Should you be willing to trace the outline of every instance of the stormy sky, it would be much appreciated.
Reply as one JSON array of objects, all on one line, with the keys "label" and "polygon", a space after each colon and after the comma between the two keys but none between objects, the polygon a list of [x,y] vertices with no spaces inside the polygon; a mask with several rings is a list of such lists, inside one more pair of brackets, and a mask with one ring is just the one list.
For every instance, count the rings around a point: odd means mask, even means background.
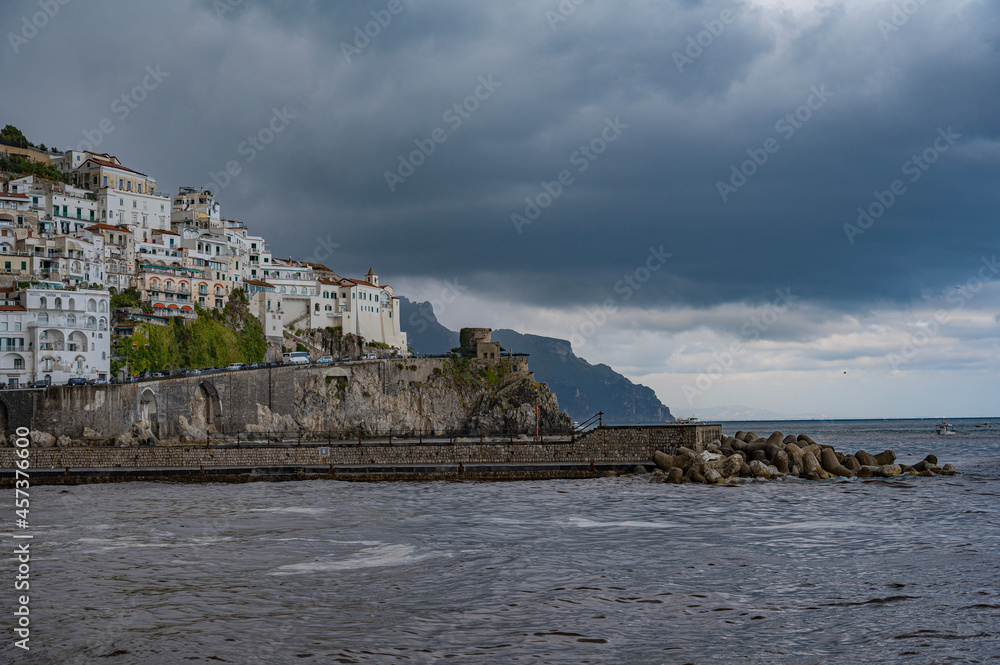
[{"label": "stormy sky", "polygon": [[2,20],[0,124],[15,124],[35,143],[96,149],[156,178],[161,192],[208,184],[222,201],[224,214],[269,237],[275,255],[320,259],[342,274],[362,275],[370,265],[403,296],[434,302],[444,324],[503,327],[572,340],[577,353],[649,385],[680,416],[727,405],[843,417],[1000,415],[998,216],[1000,208],[1000,5],[978,0],[740,0],[696,1],[549,0],[488,3],[430,0],[327,2],[204,0],[109,2],[7,0]]}]

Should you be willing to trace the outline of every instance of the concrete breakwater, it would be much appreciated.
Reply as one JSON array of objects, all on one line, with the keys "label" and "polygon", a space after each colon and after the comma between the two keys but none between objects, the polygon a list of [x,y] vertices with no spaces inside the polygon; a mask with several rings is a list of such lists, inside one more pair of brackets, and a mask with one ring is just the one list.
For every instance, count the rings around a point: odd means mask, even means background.
[{"label": "concrete breakwater", "polygon": [[[848,454],[837,451],[831,446],[817,444],[808,434],[786,435],[776,430],[766,440],[753,432],[738,431],[735,436],[728,436],[715,440],[703,449],[685,446],[666,452],[660,449],[652,454],[654,465],[652,481],[674,483],[693,482],[714,484],[737,478],[777,479],[787,477],[795,477],[810,480],[822,480],[836,477],[853,478],[890,477],[904,474],[928,476],[933,475],[953,475],[958,472],[951,463],[940,467],[934,454],[912,465],[897,464],[895,453],[889,449],[875,455],[863,450]],[[645,468],[636,468],[637,473],[646,473]]]},{"label": "concrete breakwater", "polygon": [[[686,447],[701,449],[721,435],[720,425],[690,424],[666,424],[653,426],[601,426],[571,439],[536,442],[522,435],[518,440],[487,440],[483,441],[413,440],[350,442],[317,442],[279,446],[192,445],[112,447],[107,446],[31,448],[29,458],[34,477],[49,482],[67,483],[200,476],[213,480],[252,479],[312,476],[371,479],[376,478],[431,478],[448,476],[494,478],[578,477],[629,470],[638,464],[651,464],[653,453],[658,450],[676,451]],[[17,457],[14,449],[0,449],[0,483],[11,484],[14,478],[13,468]]]}]

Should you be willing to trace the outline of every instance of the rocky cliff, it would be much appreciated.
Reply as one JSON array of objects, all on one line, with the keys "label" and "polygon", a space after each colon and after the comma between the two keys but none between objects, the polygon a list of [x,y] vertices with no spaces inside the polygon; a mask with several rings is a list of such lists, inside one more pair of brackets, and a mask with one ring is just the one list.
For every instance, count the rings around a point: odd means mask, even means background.
[{"label": "rocky cliff", "polygon": [[543,384],[537,384],[529,374],[508,371],[503,364],[486,365],[479,362],[456,358],[427,361],[384,361],[355,364],[349,377],[312,376],[307,381],[295,383],[295,412],[282,417],[267,413],[264,406],[259,406],[260,420],[250,429],[267,430],[328,430],[359,428],[369,433],[393,431],[399,433],[422,431],[478,431],[526,433],[534,430],[536,420],[535,409],[537,404],[539,428],[550,430],[570,428],[570,418],[560,411],[555,395]]},{"label": "rocky cliff", "polygon": [[[558,397],[562,408],[573,418],[581,422],[599,411],[605,411],[604,423],[660,423],[674,420],[669,408],[660,401],[653,390],[646,386],[635,383],[605,364],[593,365],[574,354],[570,342],[560,339],[519,333],[512,330],[493,330],[493,339],[507,349],[530,354],[531,366],[538,380],[545,382]],[[407,334],[410,345],[419,353],[432,354],[444,353],[459,344],[459,333],[449,330],[437,321],[431,304],[427,302],[415,303],[401,297],[401,327]]]}]

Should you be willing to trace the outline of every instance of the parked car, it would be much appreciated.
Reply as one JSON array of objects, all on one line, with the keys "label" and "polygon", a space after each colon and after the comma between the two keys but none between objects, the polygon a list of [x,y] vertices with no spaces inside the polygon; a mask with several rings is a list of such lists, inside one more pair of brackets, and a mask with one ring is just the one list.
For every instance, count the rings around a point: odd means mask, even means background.
[{"label": "parked car", "polygon": [[103,379],[99,379],[95,381],[96,386],[97,385],[108,385],[108,381]]},{"label": "parked car", "polygon": [[203,372],[199,369],[193,369],[188,371],[189,376],[190,375],[199,375]]},{"label": "parked car", "polygon": [[331,356],[324,356],[319,358],[316,362],[316,363],[321,364],[333,363],[334,361],[333,357]]},{"label": "parked car", "polygon": [[152,375],[152,378],[166,378],[166,375],[162,372],[157,372]]},{"label": "parked car", "polygon": [[[69,379],[66,385],[68,386],[83,385],[87,385],[87,380],[84,378],[78,377],[74,377]],[[36,387],[43,387],[47,385],[43,382],[36,382]],[[44,384],[41,386],[37,386],[38,383]]]},{"label": "parked car", "polygon": [[244,368],[244,365],[241,363],[232,363],[226,367],[227,372],[228,371],[236,371],[240,370]]},{"label": "parked car", "polygon": [[304,352],[292,352],[288,353],[283,353],[282,358],[284,364],[310,364],[310,359],[308,353]]},{"label": "parked car", "polygon": [[339,359],[343,362],[347,362],[352,361],[352,358],[350,356],[346,356]]},{"label": "parked car", "polygon": [[375,359],[377,358],[375,353],[370,353],[362,356],[362,359],[370,360]]}]

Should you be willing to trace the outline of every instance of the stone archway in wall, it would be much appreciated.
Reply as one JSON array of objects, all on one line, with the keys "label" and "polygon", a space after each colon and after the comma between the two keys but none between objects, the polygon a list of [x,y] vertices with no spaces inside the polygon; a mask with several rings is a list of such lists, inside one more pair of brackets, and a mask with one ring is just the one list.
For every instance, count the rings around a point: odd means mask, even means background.
[{"label": "stone archway in wall", "polygon": [[215,386],[211,381],[202,381],[196,389],[192,406],[191,421],[193,426],[219,432],[223,432],[223,413],[221,399]]},{"label": "stone archway in wall", "polygon": [[140,397],[139,408],[139,417],[140,421],[148,426],[154,437],[159,438],[159,424],[157,414],[157,403],[155,393],[147,387],[142,393]]}]

